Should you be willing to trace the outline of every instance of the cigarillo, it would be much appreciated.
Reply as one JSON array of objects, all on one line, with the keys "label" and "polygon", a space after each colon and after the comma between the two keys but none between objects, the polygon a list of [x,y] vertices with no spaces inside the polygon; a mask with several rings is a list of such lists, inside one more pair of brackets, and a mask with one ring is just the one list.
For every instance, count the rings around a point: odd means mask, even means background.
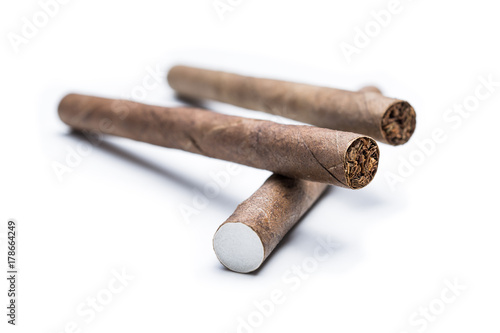
[{"label": "cigarillo", "polygon": [[70,94],[63,98],[58,109],[59,115],[63,122],[78,130],[94,131],[123,137],[169,148],[173,148],[271,171],[288,177],[313,181],[354,189],[365,187],[374,177],[378,167],[379,151],[377,144],[372,138],[357,134],[301,125],[282,125],[270,121],[251,119],[220,114],[202,109],[177,107],[171,108],[141,104],[130,101],[108,99],[97,97],[74,94]]},{"label": "cigarillo", "polygon": [[243,273],[251,272],[259,268],[287,233],[301,218],[318,199],[328,186],[325,184],[289,178],[275,174],[268,178],[262,186],[250,197],[238,206],[234,213],[219,227],[213,238],[213,247],[217,257],[224,266],[233,271]]},{"label": "cigarillo", "polygon": [[267,112],[322,127],[337,130],[359,133],[372,137],[378,141],[394,145],[404,144],[409,140],[415,130],[416,122],[416,114],[412,106],[406,101],[383,96],[379,91],[367,89],[357,92],[290,82],[260,78],[248,77],[230,73],[183,66],[175,66],[168,72],[168,81],[171,87],[181,95],[192,98],[211,99],[250,109]]}]

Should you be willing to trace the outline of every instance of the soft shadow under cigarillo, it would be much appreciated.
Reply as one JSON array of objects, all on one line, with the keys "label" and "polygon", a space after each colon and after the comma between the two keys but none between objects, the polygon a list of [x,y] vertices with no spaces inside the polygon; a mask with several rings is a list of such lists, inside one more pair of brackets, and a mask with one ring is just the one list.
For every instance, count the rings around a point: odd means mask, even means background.
[{"label": "soft shadow under cigarillo", "polygon": [[217,257],[222,264],[232,271],[243,273],[248,273],[259,268],[286,234],[318,199],[325,190],[328,185],[315,182],[293,179],[274,174],[268,178],[264,184],[250,197],[238,206],[234,213],[219,227],[213,238],[213,246]]},{"label": "soft shadow under cigarillo", "polygon": [[398,145],[406,143],[413,133],[416,125],[416,113],[408,102],[383,96],[376,88],[357,92],[290,82],[260,78],[248,77],[230,73],[183,66],[175,66],[168,72],[168,81],[171,87],[181,95],[193,98],[211,99],[250,109],[266,112],[294,119],[321,127],[344,131],[359,133],[370,136],[379,141],[393,145]]},{"label": "soft shadow under cigarillo", "polygon": [[353,133],[336,131],[309,126],[283,125],[269,121],[230,116],[195,108],[171,108],[147,105],[129,101],[108,99],[74,94],[70,94],[63,98],[58,109],[59,115],[63,122],[76,129],[115,135],[170,148],[180,149],[186,151],[272,171],[289,177],[314,181],[355,189],[364,187],[373,179],[378,167],[379,150],[375,141],[368,137]]}]

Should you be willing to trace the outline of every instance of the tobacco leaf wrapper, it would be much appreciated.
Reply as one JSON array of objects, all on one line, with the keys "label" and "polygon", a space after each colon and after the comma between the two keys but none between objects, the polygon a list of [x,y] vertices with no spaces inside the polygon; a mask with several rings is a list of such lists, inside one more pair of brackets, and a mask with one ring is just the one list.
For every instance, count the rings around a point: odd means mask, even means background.
[{"label": "tobacco leaf wrapper", "polygon": [[373,139],[358,134],[331,130],[309,126],[282,125],[273,122],[225,115],[198,108],[171,108],[141,104],[130,101],[108,99],[84,95],[70,94],[63,98],[58,109],[59,115],[63,122],[76,129],[114,135],[165,147],[173,148],[272,171],[289,177],[314,181],[355,189],[366,186],[373,178],[377,170],[379,154],[378,146]]},{"label": "tobacco leaf wrapper", "polygon": [[326,128],[337,130],[360,133],[370,136],[379,141],[393,145],[398,145],[406,143],[413,133],[416,125],[416,114],[413,108],[408,102],[383,96],[376,90],[367,90],[355,92],[290,82],[269,79],[249,77],[219,71],[215,71],[184,66],[175,66],[169,71],[168,80],[171,87],[181,95],[192,98],[211,99],[250,109],[271,113]]},{"label": "tobacco leaf wrapper", "polygon": [[215,234],[213,240],[214,250],[220,262],[229,269],[236,272],[247,273],[258,269],[286,234],[318,199],[328,186],[325,184],[289,178],[275,174],[268,178],[264,184],[250,197],[238,206],[234,213],[221,225]]}]

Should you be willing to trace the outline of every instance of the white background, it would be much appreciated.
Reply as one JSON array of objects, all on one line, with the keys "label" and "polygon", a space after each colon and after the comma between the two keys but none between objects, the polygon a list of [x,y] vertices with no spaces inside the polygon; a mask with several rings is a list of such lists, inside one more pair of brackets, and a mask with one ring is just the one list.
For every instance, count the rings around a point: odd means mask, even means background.
[{"label": "white background", "polygon": [[[7,286],[3,277],[0,284],[1,332],[238,332],[374,332],[499,332],[500,291],[498,194],[498,139],[500,86],[463,117],[446,111],[456,105],[471,102],[482,77],[500,82],[498,33],[500,24],[494,2],[488,0],[464,1],[401,0],[399,12],[347,61],[340,47],[343,42],[353,44],[357,32],[375,19],[369,13],[387,9],[390,1],[295,1],[233,0],[234,8],[221,19],[209,0],[185,1],[122,1],[72,0],[62,6],[37,33],[19,46],[17,53],[8,36],[22,35],[23,16],[30,20],[42,9],[37,1],[1,1],[0,118],[1,171],[0,176],[0,237],[9,218],[15,218],[19,225],[19,266],[18,327],[6,325]],[[418,129],[409,144],[399,147],[382,146],[379,174],[367,188],[357,191],[332,188],[291,233],[257,273],[244,275],[224,270],[214,255],[211,242],[216,229],[271,173],[245,167],[188,219],[181,214],[181,207],[189,206],[212,180],[211,174],[225,171],[229,163],[117,138],[104,138],[59,180],[52,166],[65,162],[69,152],[88,142],[72,134],[58,118],[56,110],[59,99],[70,91],[126,99],[139,90],[152,69],[161,71],[160,82],[143,96],[146,104],[181,105],[164,79],[169,66],[179,63],[222,69],[250,75],[286,79],[354,90],[366,84],[377,84],[386,95],[410,100],[418,115]],[[123,270],[134,278],[92,317],[87,302],[97,296],[106,301],[108,284]],[[216,103],[205,103],[207,107],[225,113],[275,119],[267,115]],[[336,250],[320,263],[313,255],[321,239],[335,242]],[[435,132],[441,130],[447,140],[421,147]],[[281,303],[269,307],[270,294],[282,292]],[[305,264],[309,273],[300,277],[290,270]],[[6,267],[5,239],[1,239],[1,268]],[[452,282],[467,288],[455,293],[447,289]],[[418,314],[431,306],[429,320]],[[255,302],[268,305],[261,311]]]}]

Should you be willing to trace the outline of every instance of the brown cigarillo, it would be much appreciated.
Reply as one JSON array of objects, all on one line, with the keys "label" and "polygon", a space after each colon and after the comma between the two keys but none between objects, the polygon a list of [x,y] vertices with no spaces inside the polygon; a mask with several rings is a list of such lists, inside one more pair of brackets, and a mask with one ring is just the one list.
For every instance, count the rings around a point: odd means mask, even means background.
[{"label": "brown cigarillo", "polygon": [[355,189],[364,187],[372,180],[377,170],[379,154],[378,146],[374,140],[368,137],[353,133],[335,131],[309,126],[282,125],[273,122],[225,115],[198,108],[171,108],[147,105],[129,101],[108,99],[74,94],[70,94],[63,98],[58,109],[59,115],[63,122],[78,130],[96,131],[101,133],[114,135],[165,147],[179,149],[186,151],[272,171],[289,177],[314,181]]},{"label": "brown cigarillo", "polygon": [[379,141],[393,145],[398,145],[406,143],[413,133],[416,125],[416,114],[412,106],[406,101],[383,96],[376,88],[355,92],[337,89],[269,79],[249,77],[223,72],[183,66],[175,66],[168,72],[168,81],[171,87],[181,95],[192,98],[211,99],[250,109],[271,113],[326,128],[337,130],[359,133],[370,136]]},{"label": "brown cigarillo", "polygon": [[264,184],[250,197],[238,206],[234,213],[219,227],[213,238],[213,247],[219,261],[230,270],[242,273],[246,273],[256,270],[266,259],[286,234],[318,199],[325,190],[328,185],[315,182],[293,179],[275,174],[268,178]]}]

